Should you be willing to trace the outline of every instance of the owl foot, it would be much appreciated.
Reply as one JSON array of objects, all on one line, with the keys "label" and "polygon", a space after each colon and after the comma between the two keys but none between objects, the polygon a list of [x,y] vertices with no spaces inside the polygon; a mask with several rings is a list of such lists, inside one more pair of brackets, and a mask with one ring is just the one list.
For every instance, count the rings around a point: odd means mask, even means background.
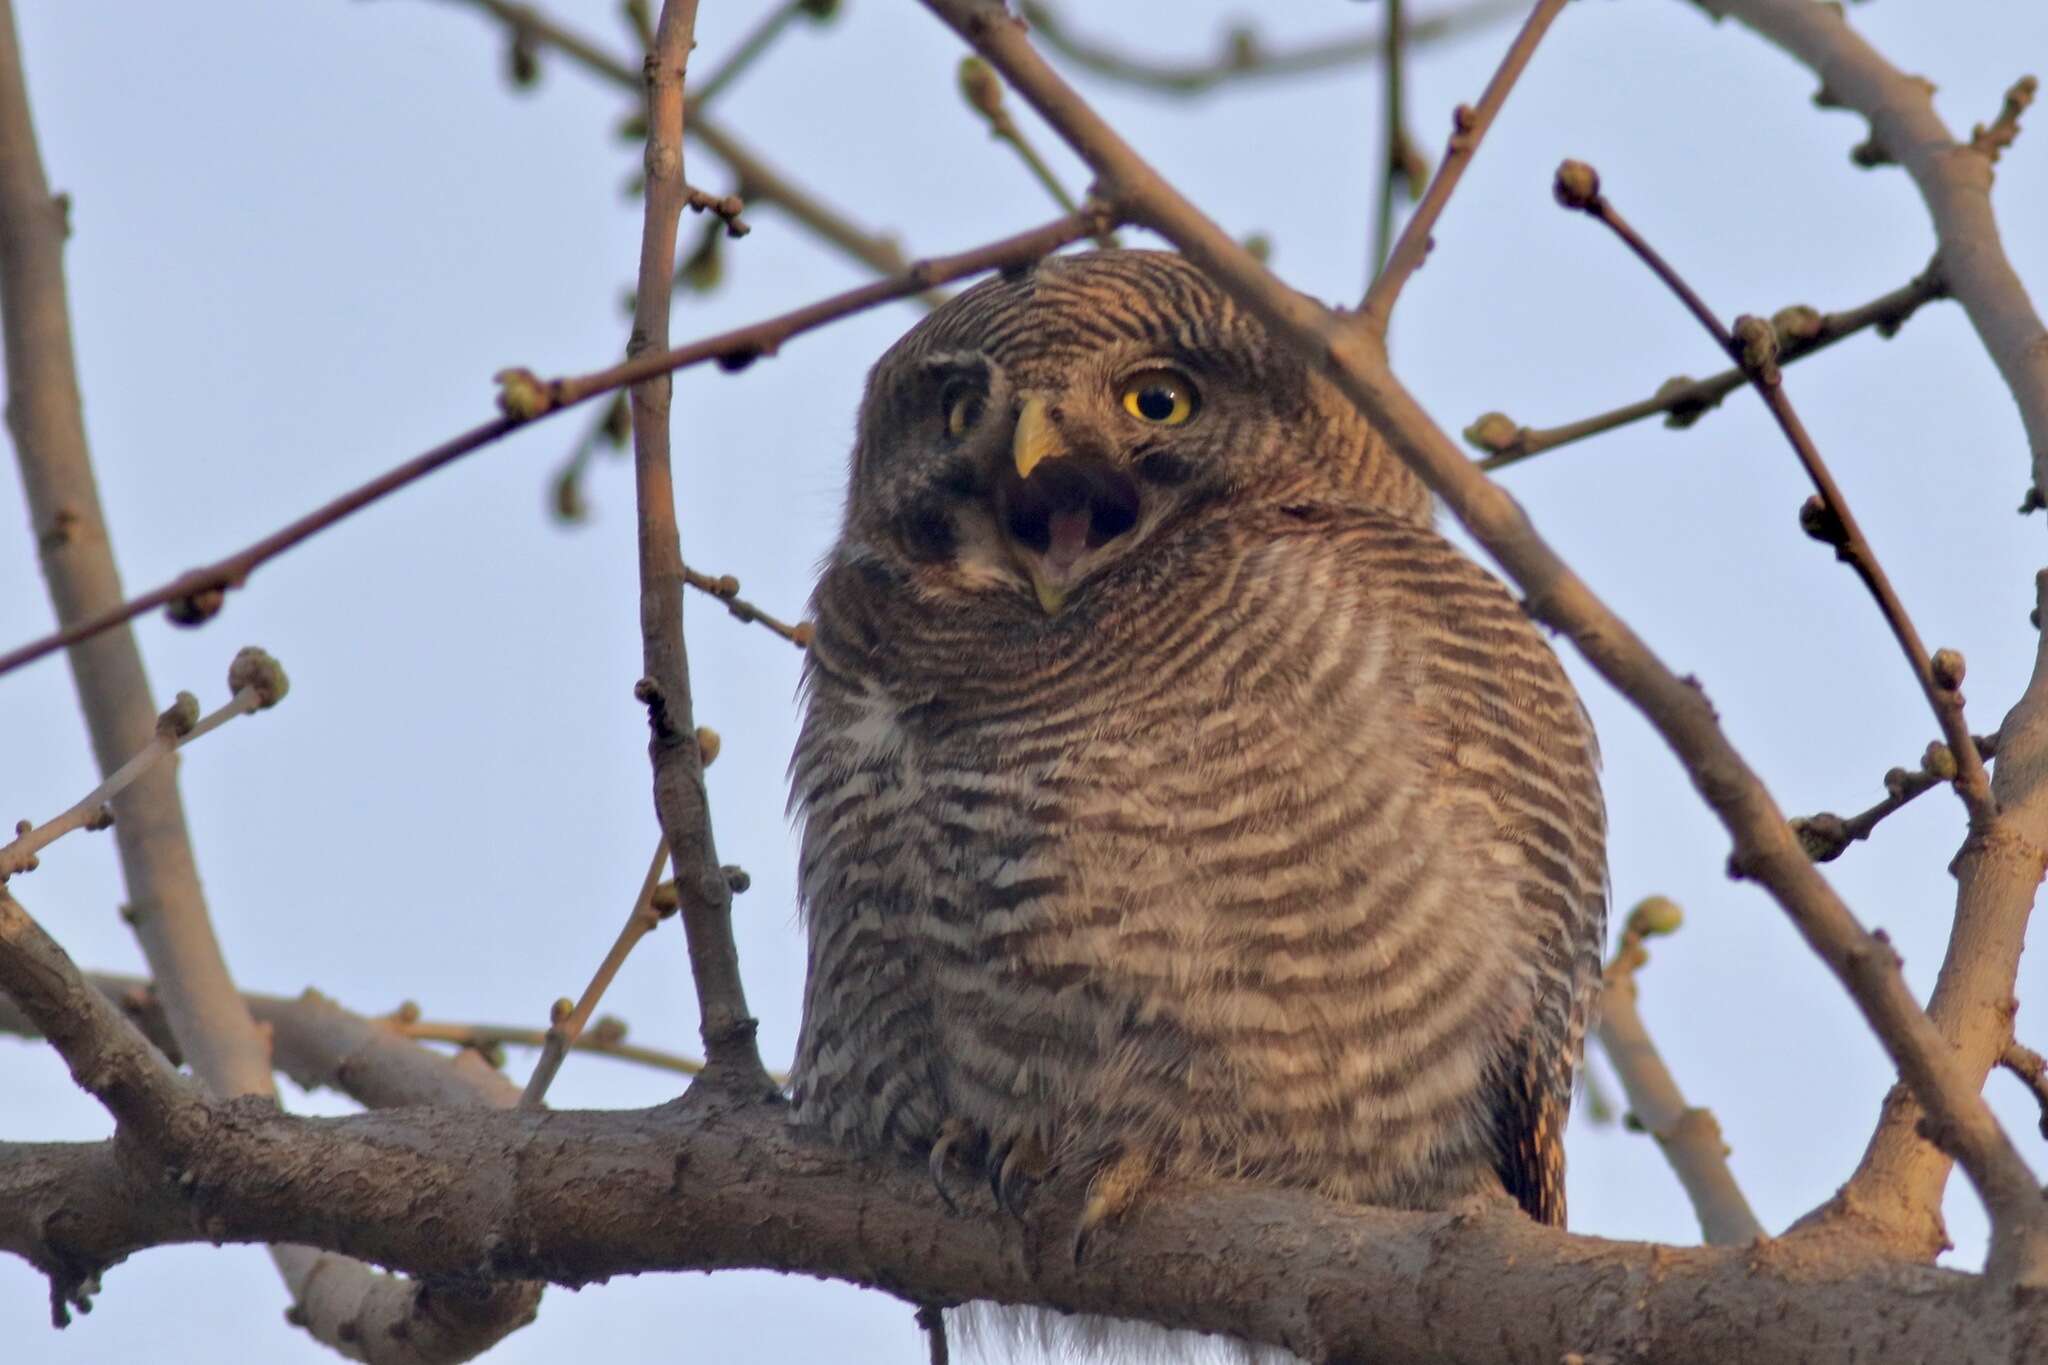
[{"label": "owl foot", "polygon": [[955,1117],[946,1119],[941,1123],[938,1136],[932,1146],[929,1158],[930,1175],[936,1190],[949,1211],[956,1214],[961,1211],[946,1185],[946,1168],[948,1157],[963,1140],[970,1140],[976,1137],[975,1131],[966,1120]]},{"label": "owl foot", "polygon": [[1046,1177],[1046,1153],[1035,1135],[1026,1133],[1001,1145],[991,1152],[988,1164],[992,1192],[999,1207],[1015,1216],[1021,1216],[1022,1205],[1031,1192]]},{"label": "owl foot", "polygon": [[1098,1231],[1120,1219],[1136,1202],[1153,1175],[1153,1163],[1147,1158],[1134,1153],[1124,1153],[1099,1170],[1090,1182],[1086,1199],[1072,1239],[1072,1260],[1077,1268],[1082,1264],[1092,1238]]}]

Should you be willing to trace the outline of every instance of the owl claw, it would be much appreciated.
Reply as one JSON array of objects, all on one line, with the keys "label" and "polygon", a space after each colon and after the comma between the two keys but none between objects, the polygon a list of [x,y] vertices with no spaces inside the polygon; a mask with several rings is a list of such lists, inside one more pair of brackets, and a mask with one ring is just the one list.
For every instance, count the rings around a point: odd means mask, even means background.
[{"label": "owl claw", "polygon": [[1074,1232],[1071,1249],[1074,1267],[1081,1267],[1094,1235],[1124,1215],[1137,1201],[1139,1194],[1151,1177],[1153,1169],[1151,1162],[1138,1154],[1125,1154],[1101,1170],[1090,1183],[1086,1201]]},{"label": "owl claw", "polygon": [[929,1156],[929,1170],[934,1187],[949,1211],[958,1214],[961,1210],[946,1186],[946,1161],[956,1144],[972,1135],[972,1130],[964,1119],[950,1118],[942,1122]]},{"label": "owl claw", "polygon": [[1027,1134],[1006,1144],[991,1156],[989,1164],[992,1192],[999,1207],[1015,1216],[1020,1216],[1023,1202],[1043,1176],[1044,1158],[1042,1149],[1035,1138]]}]

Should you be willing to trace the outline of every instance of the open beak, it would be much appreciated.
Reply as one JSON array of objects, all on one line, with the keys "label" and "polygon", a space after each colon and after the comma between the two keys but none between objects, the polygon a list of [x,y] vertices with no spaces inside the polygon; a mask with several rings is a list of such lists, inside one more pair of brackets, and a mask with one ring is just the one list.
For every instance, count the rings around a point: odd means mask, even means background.
[{"label": "open beak", "polygon": [[1059,614],[1096,550],[1135,525],[1139,506],[1137,485],[1130,475],[1102,455],[1073,452],[1043,397],[1032,396],[1021,405],[1012,437],[1011,462],[1015,477],[997,479],[997,515],[1019,563],[1031,581],[1037,601],[1048,616]]}]

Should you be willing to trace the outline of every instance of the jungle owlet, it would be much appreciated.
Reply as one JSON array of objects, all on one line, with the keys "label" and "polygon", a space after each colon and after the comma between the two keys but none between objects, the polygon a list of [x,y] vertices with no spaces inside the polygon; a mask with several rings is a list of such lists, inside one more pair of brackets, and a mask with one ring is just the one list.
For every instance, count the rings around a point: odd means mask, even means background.
[{"label": "jungle owlet", "polygon": [[1110,250],[1062,257],[983,283],[937,309],[876,364],[860,418],[843,529],[816,591],[804,724],[792,768],[810,961],[794,1088],[797,1118],[854,1147],[927,1156],[936,1174],[982,1169],[1006,1201],[1041,1178],[1090,1182],[1084,1234],[1157,1180],[1219,1178],[1302,1187],[1344,1201],[1429,1209],[1502,1188],[1539,1221],[1564,1221],[1562,1129],[1598,974],[1605,913],[1604,824],[1591,727],[1556,658],[1503,587],[1432,530],[1429,496],[1347,403],[1178,255]]}]

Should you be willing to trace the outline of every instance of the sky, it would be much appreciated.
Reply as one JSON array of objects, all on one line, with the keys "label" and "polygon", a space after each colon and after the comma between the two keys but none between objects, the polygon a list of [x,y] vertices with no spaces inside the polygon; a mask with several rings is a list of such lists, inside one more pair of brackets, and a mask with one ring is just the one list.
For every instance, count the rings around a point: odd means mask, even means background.
[{"label": "sky", "polygon": [[[16,6],[45,165],[72,202],[69,281],[93,455],[125,583],[136,592],[225,553],[492,413],[490,375],[511,364],[549,374],[599,369],[620,354],[641,223],[620,93],[545,56],[535,88],[511,90],[502,34],[456,0],[102,6],[23,0]],[[628,465],[603,459],[589,473],[587,524],[564,528],[546,515],[549,477],[586,420],[571,414],[477,454],[264,567],[204,630],[137,623],[153,686],[219,704],[234,650],[260,643],[291,671],[290,698],[189,748],[180,774],[203,879],[232,970],[247,989],[292,994],[310,985],[367,1014],[416,1000],[428,1018],[542,1026],[550,1000],[578,993],[619,927],[652,850]],[[1713,344],[1600,228],[1551,204],[1551,171],[1567,155],[1596,164],[1611,198],[1723,313],[1859,305],[1916,275],[1933,250],[1928,218],[1901,172],[1853,167],[1860,120],[1812,108],[1813,77],[1753,37],[1686,4],[1582,0],[1560,18],[1455,197],[1393,327],[1396,369],[1447,430],[1494,408],[1548,426],[1646,396],[1670,375],[1721,369]],[[1501,474],[1550,541],[1674,668],[1699,675],[1731,736],[1788,812],[1861,810],[1937,732],[1861,586],[1796,527],[1804,480],[1758,404],[1743,394],[1683,433],[1644,423]],[[1642,975],[1642,1011],[1689,1100],[1717,1113],[1739,1182],[1773,1231],[1828,1197],[1855,1164],[1891,1074],[1848,999],[1757,887],[1724,877],[1727,841],[1656,734],[1566,649],[1603,741],[1615,906],[1663,893],[1688,914]],[[2013,515],[2029,477],[2017,414],[1957,307],[1931,305],[1892,341],[1860,336],[1788,371],[1788,387],[1929,644],[1965,653],[1973,728],[1993,731],[2028,679],[2043,522]],[[719,118],[793,178],[916,253],[960,250],[1052,217],[1044,192],[965,110],[953,85],[960,43],[918,7],[851,0],[830,27],[798,26],[718,102]],[[919,314],[901,303],[802,338],[739,374],[692,370],[677,383],[674,439],[685,558],[795,617],[834,532],[864,370]],[[1364,282],[1380,131],[1379,76],[1363,68],[1175,101],[1082,76],[1078,83],[1135,145],[1233,233],[1266,233],[1280,274],[1320,298],[1354,301]],[[720,855],[753,877],[735,912],[743,971],[771,1066],[792,1054],[803,971],[783,773],[794,738],[797,651],[694,596],[685,607],[699,718],[724,740],[709,779]],[[907,1305],[842,1285],[756,1273],[641,1277],[548,1296],[492,1361],[836,1358],[899,1363],[923,1358]],[[0,1258],[0,1334],[16,1363],[333,1359],[284,1322],[285,1292],[259,1248],[152,1250],[111,1271],[93,1315],[53,1333],[42,1278]],[[1851,20],[1903,68],[1929,76],[1951,129],[1991,119],[2009,82],[2048,55],[2048,9],[1986,0],[1851,7]],[[1931,792],[1826,871],[1856,913],[1888,931],[1923,995],[1945,944],[1962,810]],[[54,658],[0,680],[0,816],[46,820],[97,781],[66,668]],[[1651,1139],[1576,1116],[1569,1137],[1572,1226],[1590,1234],[1696,1243],[1699,1229]],[[865,281],[866,273],[763,205],[714,293],[677,298],[676,339],[723,330]],[[110,836],[74,834],[13,889],[83,965],[138,972]],[[43,1046],[0,1038],[0,1139],[92,1139],[110,1124]],[[695,1016],[680,933],[664,929],[635,953],[604,1003],[644,1044],[694,1051]],[[1201,57],[1251,5],[1152,1],[1069,9],[1075,25],[1156,60]],[[1455,103],[1475,99],[1509,37],[1496,27],[1414,53],[1410,120],[1434,155]],[[2025,133],[1997,170],[2007,252],[2039,295],[2048,282],[2048,129]],[[52,627],[12,466],[0,480],[0,646]],[[670,1075],[577,1056],[550,1092],[557,1106],[639,1107],[675,1093]],[[1259,14],[1271,44],[1377,24],[1376,6],[1304,0]],[[704,5],[696,70],[710,69],[767,5]],[[1987,1094],[2036,1170],[2048,1169],[2030,1100],[1998,1074]],[[555,0],[550,11],[625,54],[628,37],[613,0]],[[2021,1039],[2048,1045],[2048,970],[2037,955],[2021,967]],[[1946,1206],[1959,1266],[1981,1260],[1985,1224],[1960,1179]],[[342,1113],[347,1102],[284,1086],[294,1110]],[[693,152],[691,179],[723,192],[727,171]],[[1086,183],[1074,157],[1041,139],[1067,184]]]}]

